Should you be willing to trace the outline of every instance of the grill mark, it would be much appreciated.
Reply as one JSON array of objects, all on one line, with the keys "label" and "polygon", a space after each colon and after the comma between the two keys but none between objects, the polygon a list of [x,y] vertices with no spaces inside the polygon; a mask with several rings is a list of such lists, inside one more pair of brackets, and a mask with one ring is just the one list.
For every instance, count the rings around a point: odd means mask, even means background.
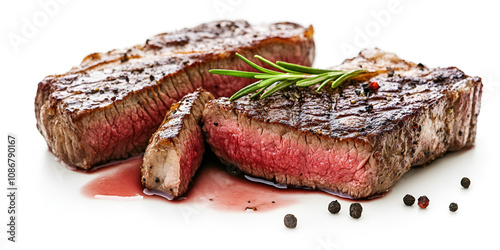
[{"label": "grill mark", "polygon": [[[205,42],[214,43],[209,36],[211,31],[208,24],[208,31],[203,31],[206,27],[200,27],[177,32],[189,32],[199,28],[199,34],[207,34],[199,44],[200,48],[205,48],[211,50],[200,53],[198,49],[189,49],[180,45],[171,46],[167,43],[161,50],[153,46],[141,45],[127,50],[116,50],[105,53],[97,53],[85,59],[81,65],[62,75],[50,76],[42,81],[46,84],[39,85],[38,100],[35,105],[36,115],[41,121],[40,108],[50,102],[47,110],[60,109],[54,116],[70,117],[76,122],[63,125],[65,130],[57,132],[64,137],[53,141],[64,142],[65,146],[60,145],[51,147],[66,148],[61,158],[75,159],[69,164],[78,164],[73,161],[80,161],[85,162],[82,167],[88,167],[95,164],[95,158],[102,158],[109,154],[114,159],[119,159],[142,151],[142,146],[132,141],[123,143],[124,152],[118,152],[121,147],[117,145],[104,149],[92,144],[83,137],[81,144],[85,152],[78,153],[73,150],[73,145],[68,144],[73,136],[78,136],[78,131],[72,127],[79,123],[84,127],[90,126],[80,122],[92,120],[87,116],[104,112],[97,124],[101,122],[109,125],[107,133],[112,132],[119,116],[126,115],[124,127],[128,125],[133,138],[143,138],[142,132],[135,128],[131,112],[145,112],[138,115],[138,119],[155,117],[163,106],[167,107],[170,101],[181,99],[181,85],[189,91],[196,83],[196,79],[191,78],[197,74],[202,81],[215,80],[201,72],[211,65],[222,65],[224,59],[233,62],[240,60],[230,55],[226,59],[219,57],[224,54],[233,54],[236,50],[250,57],[256,52],[270,58],[266,53],[271,52],[280,54],[281,58],[297,63],[311,64],[312,55],[307,59],[297,51],[304,53],[312,49],[311,38],[304,35],[305,29],[299,26],[290,25],[287,32],[268,30],[263,33],[260,27],[258,38],[243,38],[252,40],[241,43],[232,43],[226,46],[223,41],[222,45],[206,46]],[[108,93],[104,96],[97,93],[92,96],[83,94],[79,95],[74,92],[75,88],[82,89],[105,85],[110,85],[110,91],[116,89],[116,93]],[[50,143],[49,137],[53,137],[56,131],[39,122],[39,129]],[[152,110],[134,107],[136,100],[132,99],[138,99],[151,107],[156,102],[156,108]],[[150,75],[154,75],[160,86],[160,89],[148,80]],[[219,93],[229,94],[230,88],[221,87]],[[227,33],[225,38],[238,39],[242,37]],[[96,136],[95,141],[99,146],[107,142],[99,141],[100,136]],[[195,66],[182,64],[186,59]],[[250,26],[242,25],[249,28],[249,33],[256,31]],[[223,84],[231,84],[230,79],[226,78]],[[88,102],[81,99],[89,96],[92,100]],[[81,109],[78,105],[79,101],[86,104]],[[126,52],[128,60],[120,61],[123,57]],[[165,77],[157,77],[163,73],[167,73]],[[196,47],[188,41],[187,46]],[[197,54],[183,52],[198,51]],[[106,138],[108,144],[114,141]],[[195,69],[196,73],[186,72]],[[100,159],[105,162],[112,159]],[[116,99],[103,100],[107,97]],[[94,156],[101,151],[99,157]],[[158,98],[162,100],[148,100]],[[67,109],[69,105],[73,110]],[[161,38],[156,37],[152,40]]]},{"label": "grill mark", "polygon": [[[364,196],[377,192],[384,192],[409,169],[409,164],[432,160],[429,155],[425,155],[422,150],[428,150],[429,145],[415,144],[417,132],[413,131],[413,124],[419,124],[430,119],[428,116],[438,112],[443,113],[443,124],[451,124],[450,128],[442,132],[446,134],[447,139],[439,143],[438,154],[444,154],[458,131],[454,131],[455,126],[472,126],[472,119],[462,121],[447,113],[447,109],[454,107],[456,113],[459,106],[471,101],[470,111],[474,116],[477,88],[472,88],[472,97],[463,86],[463,73],[455,68],[424,69],[413,72],[417,76],[407,77],[398,83],[401,88],[390,94],[399,93],[406,96],[400,101],[392,101],[383,96],[388,92],[382,89],[369,97],[368,101],[352,96],[354,88],[368,81],[346,83],[344,93],[347,98],[338,97],[338,90],[326,90],[323,95],[306,94],[314,89],[298,90],[292,87],[263,100],[250,100],[246,97],[227,104],[227,99],[217,101],[219,112],[229,110],[242,118],[237,122],[255,124],[276,130],[286,127],[296,136],[301,144],[303,139],[309,145],[316,143],[316,135],[322,145],[323,141],[335,142],[336,149],[343,148],[358,152],[351,157],[350,153],[339,161],[358,161],[354,174],[371,175],[363,188],[349,188],[345,186],[339,187],[343,191],[348,191],[351,195]],[[324,112],[329,124],[329,133],[320,135],[308,130],[324,123],[322,117],[317,117],[315,111],[329,106],[332,112]],[[352,127],[341,123],[343,118],[356,117],[360,122],[355,121]],[[403,72],[412,73],[412,63],[403,62],[396,65],[404,65]],[[446,85],[427,80],[434,75],[442,75],[442,80]],[[391,151],[403,149],[405,153],[395,159],[391,159]],[[286,95],[292,95],[297,92],[301,98],[296,101],[288,102]],[[290,111],[289,119],[277,121],[282,118],[273,114]],[[284,174],[279,178],[296,183],[297,178]],[[357,111],[369,104],[373,104],[373,110]],[[386,79],[386,75],[373,78],[381,82]],[[318,149],[310,145],[309,153],[313,154]],[[305,98],[309,104],[319,100],[319,105],[305,105]],[[314,180],[309,185],[313,187],[322,180]],[[355,98],[355,105],[350,105],[350,98]],[[419,95],[425,95],[426,98],[411,98]],[[276,176],[283,173],[264,173],[264,175],[272,174]],[[280,142],[283,146],[283,135],[280,135]],[[322,105],[322,101],[329,101],[328,105]],[[345,139],[342,143],[338,143],[339,139]],[[454,98],[458,94],[462,98]],[[291,144],[297,143],[297,138]],[[344,133],[347,126],[348,133]],[[462,132],[469,133],[467,129]],[[449,103],[447,108],[444,103]],[[464,100],[468,97],[472,100]],[[395,136],[399,139],[391,138]],[[390,143],[400,143],[395,145]]]}]

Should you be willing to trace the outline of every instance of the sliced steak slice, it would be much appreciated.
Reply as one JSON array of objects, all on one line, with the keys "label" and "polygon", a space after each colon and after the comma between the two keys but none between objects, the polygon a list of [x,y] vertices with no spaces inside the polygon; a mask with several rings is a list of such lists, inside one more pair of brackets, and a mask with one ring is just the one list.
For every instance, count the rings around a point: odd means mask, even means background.
[{"label": "sliced steak slice", "polygon": [[[362,51],[358,56],[343,63],[337,69],[354,69],[363,68],[382,71],[377,74],[354,79],[344,84],[342,88],[334,90],[326,88],[320,93],[315,93],[315,88],[289,88],[262,100],[250,100],[246,97],[230,102],[225,98],[213,100],[206,105],[203,115],[204,129],[207,142],[218,157],[227,164],[233,164],[248,174],[285,184],[327,189],[345,194],[355,198],[367,197],[384,192],[394,184],[412,166],[424,164],[444,155],[448,151],[458,150],[472,146],[475,139],[477,117],[479,113],[482,85],[480,77],[469,77],[456,67],[430,69],[422,65],[404,61],[394,54],[373,49]],[[371,91],[367,84],[374,81],[380,85],[379,90]]]},{"label": "sliced steak slice", "polygon": [[178,102],[172,105],[164,120],[161,125],[151,138],[148,146],[146,150],[141,168],[141,181],[143,186],[149,190],[162,192],[173,197],[178,197],[184,194],[187,190],[191,179],[200,165],[204,151],[204,142],[201,127],[202,112],[205,105],[208,101],[213,99],[213,95],[201,88],[196,91],[187,95]]},{"label": "sliced steak slice", "polygon": [[71,165],[85,169],[114,160],[122,159],[144,152],[150,137],[159,126],[171,104],[179,100],[186,94],[201,86],[216,96],[229,96],[252,81],[248,79],[235,80],[230,77],[208,74],[209,68],[236,68],[247,70],[252,69],[236,57],[235,52],[251,57],[257,54],[276,60],[286,60],[311,66],[314,56],[313,27],[306,28],[293,23],[277,23],[268,25],[252,26],[244,21],[219,21],[200,25],[196,27],[175,32],[160,34],[147,40],[145,44],[121,50],[113,50],[106,53],[95,53],[86,57],[80,65],[61,75],[51,75],[39,83],[35,103],[35,111],[38,129],[44,137],[50,150],[63,161]]}]

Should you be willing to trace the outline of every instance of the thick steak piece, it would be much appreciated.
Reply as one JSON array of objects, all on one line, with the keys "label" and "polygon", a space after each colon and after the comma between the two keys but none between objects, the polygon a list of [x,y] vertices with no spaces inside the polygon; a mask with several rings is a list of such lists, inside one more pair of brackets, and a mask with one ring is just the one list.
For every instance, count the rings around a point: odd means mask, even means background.
[{"label": "thick steak piece", "polygon": [[205,105],[208,101],[214,99],[212,94],[200,88],[196,91],[187,95],[178,102],[172,105],[164,120],[158,129],[151,138],[145,153],[143,163],[141,167],[141,181],[143,186],[151,191],[161,192],[172,197],[178,197],[184,194],[187,190],[191,180],[201,163],[204,150],[204,143],[201,125],[202,112]]},{"label": "thick steak piece", "polygon": [[251,82],[251,78],[235,81],[231,77],[208,74],[210,68],[235,68],[250,70],[251,68],[236,57],[235,52],[251,57],[257,54],[276,60],[286,60],[311,66],[314,56],[313,27],[305,28],[295,23],[276,23],[268,25],[252,26],[244,21],[219,21],[202,24],[193,28],[158,35],[146,40],[145,44],[119,50],[113,50],[106,53],[95,53],[86,57],[81,64],[64,74],[47,76],[38,86],[35,103],[35,110],[38,129],[44,137],[50,150],[63,161],[71,165],[85,169],[114,160],[122,159],[144,152],[150,137],[158,127],[172,104],[201,86],[216,96],[228,96]]},{"label": "thick steak piece", "polygon": [[[325,87],[321,93],[315,93],[315,88],[289,88],[262,100],[250,100],[246,97],[230,102],[225,97],[208,102],[203,114],[204,130],[207,142],[218,157],[227,164],[233,164],[248,174],[285,184],[327,189],[357,198],[362,198],[385,192],[412,166],[424,164],[448,152],[470,147],[474,144],[482,90],[481,78],[468,76],[455,67],[429,69],[423,65],[404,61],[394,54],[375,49],[362,51],[357,57],[347,60],[335,69],[352,69],[365,68],[379,72],[346,82],[342,88],[334,90]],[[373,91],[369,88],[369,82],[377,82],[381,88]]]}]

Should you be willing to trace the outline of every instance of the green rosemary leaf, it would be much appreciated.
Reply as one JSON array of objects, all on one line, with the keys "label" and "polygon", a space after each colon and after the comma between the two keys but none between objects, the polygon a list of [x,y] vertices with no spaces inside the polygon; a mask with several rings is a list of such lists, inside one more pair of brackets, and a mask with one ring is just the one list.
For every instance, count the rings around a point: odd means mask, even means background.
[{"label": "green rosemary leaf", "polygon": [[281,72],[279,72],[267,69],[260,66],[252,62],[238,53],[236,53],[237,56],[248,64],[255,69],[256,69],[264,73],[273,74],[281,74]]},{"label": "green rosemary leaf", "polygon": [[337,78],[339,77],[337,76],[333,76],[329,78],[328,78],[322,82],[318,88],[317,87],[316,93],[317,93],[329,82],[336,79]]},{"label": "green rosemary leaf", "polygon": [[[230,101],[238,99],[246,95],[250,94],[259,89],[264,88],[261,92],[274,83],[283,79],[279,77],[274,77],[276,78],[271,78],[263,80],[247,86],[236,93],[232,96],[231,95]],[[255,98],[253,94],[251,98]]]},{"label": "green rosemary leaf", "polygon": [[287,62],[277,61],[276,64],[282,67],[290,70],[297,71],[302,73],[311,74],[320,74],[330,72],[334,72],[333,70],[329,70],[319,69],[308,67],[296,64],[288,63]]},{"label": "green rosemary leaf", "polygon": [[253,72],[239,71],[235,70],[217,69],[212,69],[208,71],[210,72],[208,73],[223,75],[239,77],[246,78],[255,78],[255,76],[260,75],[264,75],[263,73]]},{"label": "green rosemary leaf", "polygon": [[361,69],[357,70],[355,70],[348,72],[344,74],[338,78],[331,84],[331,88],[333,89],[338,87],[339,86],[345,81],[349,79],[359,75],[365,72],[367,72],[367,70]]},{"label": "green rosemary leaf", "polygon": [[257,97],[262,93],[270,86],[275,82],[271,82],[270,80],[270,82],[265,85],[267,86],[264,86],[256,93],[251,96],[250,99],[253,99]]},{"label": "green rosemary leaf", "polygon": [[280,77],[271,78],[263,80],[259,85],[260,86],[263,88],[258,92],[250,97],[252,99],[258,96],[262,93],[270,86],[276,82],[278,81],[282,81],[286,79],[285,76]]},{"label": "green rosemary leaf", "polygon": [[283,71],[289,73],[301,74],[301,72],[296,71],[285,68],[278,65],[266,59],[259,55],[255,55],[255,59],[256,58],[271,66],[275,68]]},{"label": "green rosemary leaf", "polygon": [[260,99],[266,98],[267,97],[276,92],[286,88],[296,83],[295,82],[294,80],[284,80],[286,81],[282,81],[273,86],[272,88],[261,95]]},{"label": "green rosemary leaf", "polygon": [[245,87],[240,90],[233,95],[229,98],[229,101],[232,101],[240,98],[257,90],[261,88],[259,85],[262,81],[258,81]]},{"label": "green rosemary leaf", "polygon": [[260,79],[276,78],[285,79],[303,79],[304,77],[304,75],[292,74],[286,74],[276,75],[272,75],[260,74],[262,75],[257,75],[253,78]]},{"label": "green rosemary leaf", "polygon": [[297,82],[296,85],[300,87],[305,87],[310,86],[323,81],[328,78],[333,77],[331,73],[333,72],[328,72],[326,73],[320,74],[315,77],[307,79],[304,79]]},{"label": "green rosemary leaf", "polygon": [[343,71],[318,69],[280,61],[274,63],[258,55],[254,56],[259,60],[282,72],[280,72],[262,67],[254,63],[237,53],[235,54],[252,67],[261,72],[251,72],[234,70],[220,69],[214,69],[209,71],[209,73],[247,78],[253,78],[258,79],[258,81],[243,88],[230,97],[230,102],[246,95],[252,94],[250,98],[257,98],[260,94],[260,99],[267,97],[276,92],[295,84],[299,87],[307,87],[319,83],[320,85],[316,90],[317,93],[327,84],[331,82],[331,88],[337,88],[345,81],[363,74],[377,73],[377,71],[373,72],[368,72],[367,70],[361,69],[350,71]]}]

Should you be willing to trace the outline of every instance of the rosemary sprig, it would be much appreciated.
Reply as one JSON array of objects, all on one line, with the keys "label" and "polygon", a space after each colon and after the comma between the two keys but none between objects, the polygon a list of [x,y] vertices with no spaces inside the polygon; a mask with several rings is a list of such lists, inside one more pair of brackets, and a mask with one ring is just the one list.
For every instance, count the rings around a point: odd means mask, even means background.
[{"label": "rosemary sprig", "polygon": [[258,81],[243,88],[230,97],[230,101],[238,99],[246,95],[254,93],[250,98],[252,99],[260,96],[260,99],[265,98],[276,92],[286,88],[294,84],[299,87],[308,87],[320,83],[319,87],[315,90],[318,92],[327,84],[331,83],[331,88],[334,89],[338,87],[344,82],[355,77],[368,73],[368,71],[363,69],[348,71],[329,70],[313,68],[295,64],[279,61],[274,63],[256,54],[255,58],[280,71],[265,68],[258,65],[237,53],[237,56],[259,72],[253,72],[233,70],[223,69],[212,69],[208,72],[215,74],[257,79]]}]

